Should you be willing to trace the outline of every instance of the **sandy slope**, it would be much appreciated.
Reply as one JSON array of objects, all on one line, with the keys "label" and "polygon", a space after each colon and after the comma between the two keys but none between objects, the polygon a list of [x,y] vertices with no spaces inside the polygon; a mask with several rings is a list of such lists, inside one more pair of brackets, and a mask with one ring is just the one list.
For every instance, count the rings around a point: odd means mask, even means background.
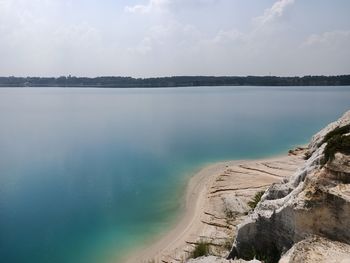
[{"label": "sandy slope", "polygon": [[[184,211],[178,223],[170,231],[148,246],[124,260],[128,263],[151,262],[182,262],[188,255],[193,248],[200,240],[204,240],[212,244],[212,249],[215,254],[223,254],[227,252],[224,248],[226,243],[229,245],[235,234],[235,228],[240,222],[249,209],[247,203],[254,195],[257,191],[266,189],[272,183],[280,181],[283,177],[291,175],[303,162],[300,153],[299,155],[281,156],[269,159],[249,161],[229,161],[214,164],[204,168],[194,176],[189,181],[186,193],[186,203]],[[227,211],[229,211],[229,217]]]}]

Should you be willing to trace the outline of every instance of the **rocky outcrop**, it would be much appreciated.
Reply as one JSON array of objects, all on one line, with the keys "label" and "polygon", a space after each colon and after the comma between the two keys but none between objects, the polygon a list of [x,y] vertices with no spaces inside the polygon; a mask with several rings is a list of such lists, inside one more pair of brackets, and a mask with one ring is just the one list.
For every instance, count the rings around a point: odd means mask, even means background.
[{"label": "rocky outcrop", "polygon": [[315,236],[306,239],[297,243],[280,259],[279,263],[292,263],[296,262],[311,263],[317,262],[318,263],[350,263],[350,245],[341,242],[328,240],[328,239]]},{"label": "rocky outcrop", "polygon": [[[337,121],[330,124],[314,136],[310,142],[306,156],[307,160],[303,166],[291,177],[273,185],[265,192],[256,208],[238,228],[237,235],[229,258],[253,259],[255,256],[269,262],[278,262],[281,256],[292,248],[294,244],[300,244],[292,250],[295,251],[311,237],[316,236],[344,243],[350,245],[350,146],[349,142],[350,134],[350,110]],[[292,255],[288,262],[305,262],[293,260]],[[321,249],[321,245],[317,247]]]}]

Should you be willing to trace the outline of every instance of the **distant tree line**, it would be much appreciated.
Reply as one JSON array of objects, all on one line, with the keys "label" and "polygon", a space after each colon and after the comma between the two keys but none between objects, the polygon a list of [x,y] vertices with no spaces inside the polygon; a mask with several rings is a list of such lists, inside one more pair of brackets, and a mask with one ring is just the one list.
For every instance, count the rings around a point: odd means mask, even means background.
[{"label": "distant tree line", "polygon": [[149,78],[115,77],[100,77],[92,78],[68,76],[56,77],[0,77],[0,87],[111,87],[173,87],[200,86],[339,86],[350,85],[350,75],[341,75],[337,76],[315,76],[293,77],[261,76],[247,76],[243,77],[237,76],[224,76],[220,77],[208,76],[177,76],[171,77]]}]

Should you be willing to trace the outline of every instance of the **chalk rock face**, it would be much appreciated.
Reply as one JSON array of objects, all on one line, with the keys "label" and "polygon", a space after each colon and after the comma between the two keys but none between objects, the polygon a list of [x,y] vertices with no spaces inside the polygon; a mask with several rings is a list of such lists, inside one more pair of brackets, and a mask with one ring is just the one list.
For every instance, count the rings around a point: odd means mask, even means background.
[{"label": "chalk rock face", "polygon": [[280,259],[279,263],[291,263],[295,262],[312,263],[316,262],[319,263],[350,263],[350,245],[347,244],[318,237],[311,237],[297,243]]},{"label": "chalk rock face", "polygon": [[310,153],[311,154],[318,148],[319,148],[327,134],[334,130],[338,128],[341,128],[349,125],[350,123],[350,111],[347,111],[341,118],[336,121],[329,124],[323,129],[312,137],[311,141],[309,145]]},{"label": "chalk rock face", "polygon": [[[272,262],[277,262],[281,255],[288,251],[295,244],[314,235],[345,243],[350,244],[350,147],[349,143],[350,121],[350,110],[337,121],[329,125],[314,136],[309,144],[308,159],[305,163],[294,175],[280,183],[272,185],[265,193],[256,208],[238,228],[237,236],[229,258],[236,258],[251,259],[253,255],[271,258]],[[286,262],[305,262],[291,260]]]}]

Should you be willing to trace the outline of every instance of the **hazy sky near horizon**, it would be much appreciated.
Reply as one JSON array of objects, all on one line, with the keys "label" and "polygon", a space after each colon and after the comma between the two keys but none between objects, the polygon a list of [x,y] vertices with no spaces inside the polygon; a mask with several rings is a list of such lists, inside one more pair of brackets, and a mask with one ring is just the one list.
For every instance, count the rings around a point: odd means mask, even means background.
[{"label": "hazy sky near horizon", "polygon": [[346,74],[350,74],[350,1],[346,0],[177,0],[0,0],[0,76],[58,76],[63,75],[90,76],[111,75],[140,77],[186,75],[265,75]]}]

